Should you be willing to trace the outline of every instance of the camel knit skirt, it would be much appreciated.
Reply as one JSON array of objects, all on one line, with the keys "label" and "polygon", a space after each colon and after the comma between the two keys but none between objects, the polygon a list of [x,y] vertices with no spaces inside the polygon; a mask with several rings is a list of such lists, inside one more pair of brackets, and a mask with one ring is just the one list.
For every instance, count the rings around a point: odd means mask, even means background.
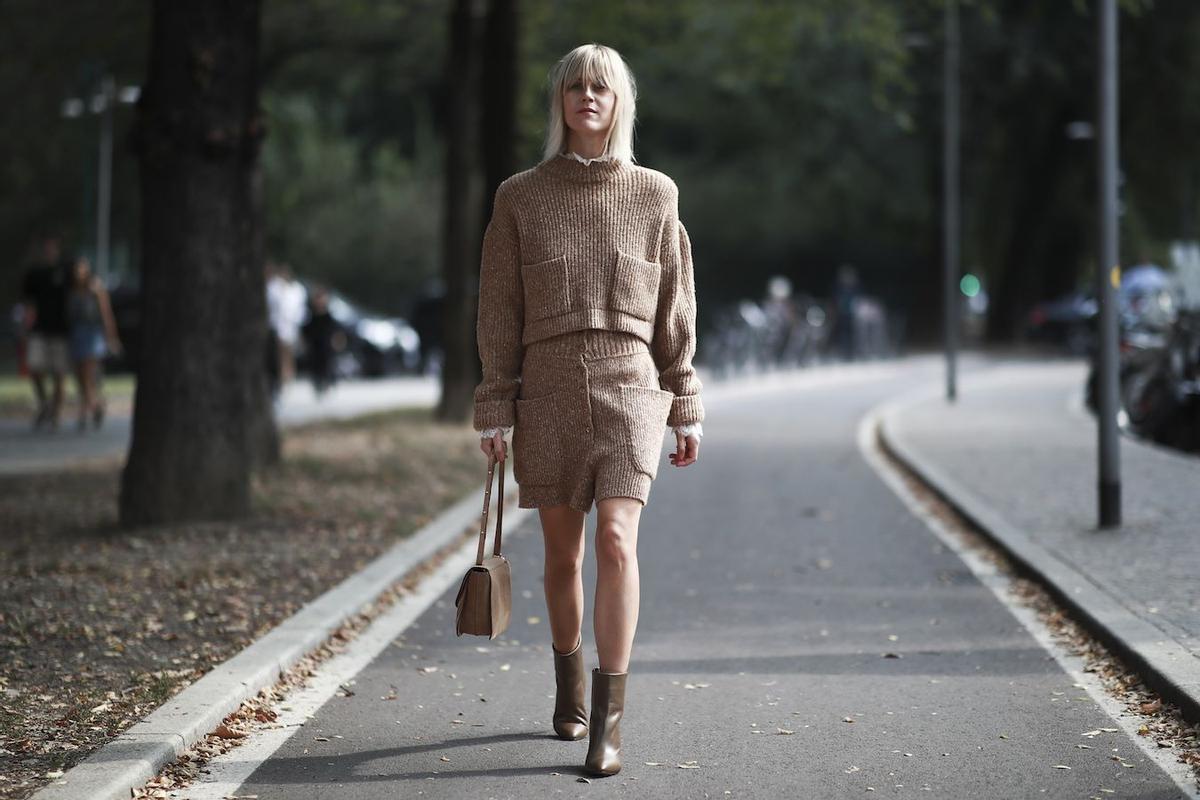
[{"label": "camel knit skirt", "polygon": [[588,328],[528,343],[524,350],[519,395],[515,402],[515,423],[512,437],[514,473],[519,485],[519,506],[525,508],[566,504],[588,514],[593,502],[615,496],[632,497],[645,504],[660,460],[665,429],[674,394],[659,388],[658,371],[646,342],[630,333]]}]

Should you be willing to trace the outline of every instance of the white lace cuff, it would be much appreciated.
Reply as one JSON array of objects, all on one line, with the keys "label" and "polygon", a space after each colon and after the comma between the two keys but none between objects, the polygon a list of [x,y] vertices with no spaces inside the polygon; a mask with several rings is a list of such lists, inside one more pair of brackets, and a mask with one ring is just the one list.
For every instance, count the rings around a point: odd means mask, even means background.
[{"label": "white lace cuff", "polygon": [[[676,432],[681,433],[685,436],[694,435],[698,438],[702,438],[704,434],[702,424],[703,423],[698,422],[689,424],[676,426],[672,429]],[[506,439],[512,430],[512,426],[499,426],[485,429],[479,432],[480,438],[491,438],[497,433],[501,432]]]}]

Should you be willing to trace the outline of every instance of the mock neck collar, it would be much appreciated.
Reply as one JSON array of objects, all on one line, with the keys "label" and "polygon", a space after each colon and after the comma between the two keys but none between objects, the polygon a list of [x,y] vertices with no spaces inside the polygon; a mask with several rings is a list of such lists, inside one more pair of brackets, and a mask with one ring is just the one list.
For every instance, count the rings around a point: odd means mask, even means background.
[{"label": "mock neck collar", "polygon": [[589,164],[580,160],[572,153],[560,155],[543,162],[542,167],[550,174],[575,183],[599,183],[609,180],[627,170],[628,166],[620,159],[609,157],[602,157],[598,159],[591,159]]}]

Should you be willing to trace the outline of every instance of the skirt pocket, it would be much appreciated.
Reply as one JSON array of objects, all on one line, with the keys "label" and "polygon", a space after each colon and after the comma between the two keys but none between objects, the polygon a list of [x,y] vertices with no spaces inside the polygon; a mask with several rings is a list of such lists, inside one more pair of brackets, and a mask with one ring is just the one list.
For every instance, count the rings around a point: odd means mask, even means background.
[{"label": "skirt pocket", "polygon": [[515,422],[512,438],[514,459],[513,474],[519,484],[536,485],[556,484],[562,477],[562,452],[559,431],[560,419],[559,400],[562,395],[560,391],[530,399],[519,398],[515,400]]},{"label": "skirt pocket", "polygon": [[634,467],[653,478],[657,475],[666,423],[669,415],[674,396],[671,392],[657,388],[639,385],[617,384],[621,399],[622,419],[627,427]]}]

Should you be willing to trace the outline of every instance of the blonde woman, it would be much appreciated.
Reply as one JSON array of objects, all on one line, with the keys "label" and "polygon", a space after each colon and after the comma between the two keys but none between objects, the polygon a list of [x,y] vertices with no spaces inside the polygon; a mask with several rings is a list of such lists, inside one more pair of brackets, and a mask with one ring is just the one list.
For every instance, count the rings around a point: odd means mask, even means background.
[{"label": "blonde woman", "polygon": [[[636,548],[640,515],[657,472],[665,426],[674,429],[676,446],[670,462],[681,468],[697,461],[704,411],[692,359],[695,352],[695,293],[689,241],[678,215],[678,188],[667,175],[634,164],[632,148],[636,93],[633,76],[619,54],[611,48],[589,43],[569,52],[551,71],[546,149],[541,163],[501,183],[483,242],[477,334],[484,376],[475,391],[474,420],[484,454],[507,457],[506,433],[511,430],[520,508],[538,507],[545,547],[544,584],[557,680],[553,728],[562,739],[590,738],[584,770],[599,777],[620,771],[621,730],[630,655],[639,610],[639,578]],[[585,708],[585,673],[582,647],[584,523],[594,501],[597,508],[597,580],[593,618],[599,666],[591,671],[591,709]]]}]

